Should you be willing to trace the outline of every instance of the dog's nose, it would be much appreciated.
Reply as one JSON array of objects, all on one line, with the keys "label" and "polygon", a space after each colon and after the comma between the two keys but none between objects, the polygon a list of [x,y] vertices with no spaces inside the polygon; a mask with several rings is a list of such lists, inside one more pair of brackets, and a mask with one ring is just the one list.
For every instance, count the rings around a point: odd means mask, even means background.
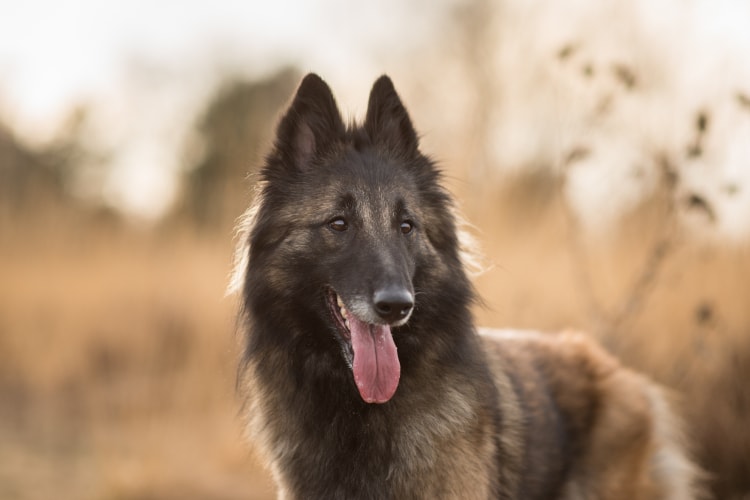
[{"label": "dog's nose", "polygon": [[413,295],[409,290],[399,287],[388,287],[383,289],[376,291],[374,295],[374,302],[375,310],[380,317],[389,323],[396,322],[405,318],[409,315],[414,305],[414,299]]}]

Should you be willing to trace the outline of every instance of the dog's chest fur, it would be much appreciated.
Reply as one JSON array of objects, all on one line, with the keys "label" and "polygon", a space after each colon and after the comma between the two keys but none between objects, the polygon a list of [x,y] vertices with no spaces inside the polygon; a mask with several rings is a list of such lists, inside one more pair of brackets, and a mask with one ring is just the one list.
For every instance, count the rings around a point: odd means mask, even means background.
[{"label": "dog's chest fur", "polygon": [[[492,478],[502,478],[501,471],[496,470],[501,446],[496,418],[481,401],[476,389],[467,381],[451,386],[438,384],[428,392],[405,385],[398,388],[402,393],[384,406],[371,406],[364,412],[344,406],[333,412],[326,412],[329,421],[314,421],[313,414],[319,414],[319,408],[300,409],[296,414],[289,413],[290,401],[275,388],[265,384],[257,377],[247,382],[251,387],[248,411],[254,440],[271,462],[274,475],[287,498],[451,498],[484,499],[497,496],[498,484]],[[512,449],[518,448],[511,435],[506,434],[505,439]],[[510,467],[514,466],[511,453],[504,462]]]}]

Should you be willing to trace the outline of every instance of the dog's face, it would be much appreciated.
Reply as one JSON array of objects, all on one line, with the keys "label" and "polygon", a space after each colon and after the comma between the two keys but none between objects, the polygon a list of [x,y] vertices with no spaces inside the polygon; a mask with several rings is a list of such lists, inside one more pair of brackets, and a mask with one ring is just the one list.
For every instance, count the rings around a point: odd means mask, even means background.
[{"label": "dog's face", "polygon": [[437,183],[438,174],[428,159],[419,152],[417,137],[407,113],[387,76],[380,78],[372,88],[364,127],[346,130],[329,87],[315,75],[307,75],[278,128],[275,147],[263,173],[265,185],[251,244],[254,252],[263,252],[263,246],[274,253],[273,266],[266,265],[267,278],[291,289],[288,276],[293,275],[299,280],[293,289],[306,291],[317,323],[323,323],[337,342],[363,400],[370,403],[385,403],[397,390],[401,367],[392,329],[406,327],[419,303],[418,284],[427,267],[440,265],[438,247],[447,245],[456,253],[451,214],[446,213],[447,197]]},{"label": "dog's face", "polygon": [[320,249],[317,266],[320,282],[325,284],[323,293],[331,325],[346,362],[351,368],[361,396],[366,402],[385,402],[394,394],[399,380],[400,365],[391,329],[407,324],[415,305],[414,277],[418,258],[424,252],[416,190],[412,180],[400,171],[400,166],[388,164],[381,158],[347,149],[339,160],[328,165],[320,179],[326,184],[314,198],[318,206],[312,223],[308,228],[308,235],[314,246]]}]

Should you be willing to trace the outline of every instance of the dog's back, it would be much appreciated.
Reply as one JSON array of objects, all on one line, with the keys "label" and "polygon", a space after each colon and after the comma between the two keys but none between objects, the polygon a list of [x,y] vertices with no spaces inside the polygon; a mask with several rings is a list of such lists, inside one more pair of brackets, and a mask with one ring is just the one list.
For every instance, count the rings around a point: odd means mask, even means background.
[{"label": "dog's back", "polygon": [[697,471],[685,455],[676,423],[661,389],[643,377],[623,367],[591,340],[579,333],[544,334],[535,332],[489,329],[481,331],[487,357],[501,393],[500,399],[501,411],[515,421],[517,454],[522,471],[515,486],[518,498],[611,499],[695,499]]}]

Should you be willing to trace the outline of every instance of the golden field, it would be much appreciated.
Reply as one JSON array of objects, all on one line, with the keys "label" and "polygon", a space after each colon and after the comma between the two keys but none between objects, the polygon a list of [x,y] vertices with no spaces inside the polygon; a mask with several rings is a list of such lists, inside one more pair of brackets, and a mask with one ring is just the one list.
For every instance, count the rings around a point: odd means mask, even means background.
[{"label": "golden field", "polygon": [[0,393],[3,415],[0,426],[0,497],[6,499],[270,498],[272,490],[241,443],[234,387],[235,362],[238,343],[233,330],[233,299],[223,297],[229,263],[231,241],[206,241],[181,233],[164,238],[125,229],[111,231],[70,226],[53,228],[51,234],[17,232],[3,242],[0,270]]}]

